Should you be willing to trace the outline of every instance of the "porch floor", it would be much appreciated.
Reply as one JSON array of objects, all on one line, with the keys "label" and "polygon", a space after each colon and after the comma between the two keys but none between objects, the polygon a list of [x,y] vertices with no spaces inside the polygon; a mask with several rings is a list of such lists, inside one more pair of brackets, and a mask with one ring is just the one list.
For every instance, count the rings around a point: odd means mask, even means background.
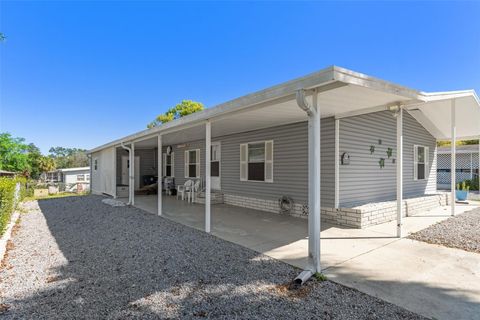
[{"label": "porch floor", "polygon": [[[223,204],[211,205],[211,234],[223,239],[243,246],[285,262],[300,268],[306,268],[308,248],[308,223],[307,219],[256,210]],[[389,243],[396,241],[396,220],[363,229],[355,229],[321,222],[321,250],[322,270],[342,263],[370,251],[384,246]],[[163,195],[163,216],[174,221],[204,231],[204,205],[177,200],[175,196],[167,196]],[[412,233],[423,229],[449,217],[450,207],[446,206],[427,211],[424,215],[420,215],[404,218],[405,237]],[[135,195],[135,206],[153,214],[157,214],[157,195]],[[479,205],[456,205],[457,214],[476,208]],[[119,200],[127,202],[127,198],[119,198]]]},{"label": "porch floor", "polygon": [[[470,285],[477,282],[480,255],[455,249],[395,237],[397,223],[393,221],[364,229],[354,229],[322,223],[321,246],[321,256],[322,270],[330,279],[393,303],[420,314],[441,319],[458,318],[473,319],[480,311],[480,288],[474,288]],[[236,243],[303,269],[306,265],[308,243],[306,219],[221,204],[211,206],[211,226],[212,234],[228,241]],[[204,205],[188,203],[169,196],[163,196],[163,217],[204,231]],[[404,218],[405,236],[449,217],[450,207],[439,207],[422,215]],[[136,206],[153,214],[157,214],[157,196],[135,196]],[[457,214],[477,208],[478,205],[456,205]]]}]

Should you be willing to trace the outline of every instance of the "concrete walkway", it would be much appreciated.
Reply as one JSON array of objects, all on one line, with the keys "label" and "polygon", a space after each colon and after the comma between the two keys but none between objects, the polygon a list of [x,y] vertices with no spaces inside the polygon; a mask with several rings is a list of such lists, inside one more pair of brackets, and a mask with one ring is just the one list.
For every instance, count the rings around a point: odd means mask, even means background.
[{"label": "concrete walkway", "polygon": [[[321,246],[322,270],[330,279],[388,301],[425,316],[440,319],[477,319],[480,312],[480,255],[459,250],[395,237],[396,223],[391,222],[364,229],[349,229],[322,223]],[[241,245],[301,268],[305,267],[307,259],[307,220],[298,218],[225,205],[213,205],[212,210],[212,234],[224,239]],[[178,201],[173,197],[164,197],[164,217],[203,231],[204,225],[203,205],[191,204],[184,201]],[[442,207],[418,216],[405,218],[404,223],[406,234],[420,230],[449,217],[449,207]],[[136,206],[152,213],[156,213],[156,196],[136,196]],[[457,214],[477,208],[471,205],[457,205]]]}]

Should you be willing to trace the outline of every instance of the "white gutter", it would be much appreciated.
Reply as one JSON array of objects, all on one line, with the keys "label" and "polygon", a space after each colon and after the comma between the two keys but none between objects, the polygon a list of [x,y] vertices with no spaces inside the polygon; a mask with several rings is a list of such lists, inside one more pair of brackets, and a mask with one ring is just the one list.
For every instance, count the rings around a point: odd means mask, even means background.
[{"label": "white gutter", "polygon": [[128,147],[125,146],[123,141],[120,142],[121,147],[129,152],[129,196],[127,205],[131,205],[132,203],[132,196],[131,189],[132,187],[131,178],[133,174],[132,169],[132,149]]}]

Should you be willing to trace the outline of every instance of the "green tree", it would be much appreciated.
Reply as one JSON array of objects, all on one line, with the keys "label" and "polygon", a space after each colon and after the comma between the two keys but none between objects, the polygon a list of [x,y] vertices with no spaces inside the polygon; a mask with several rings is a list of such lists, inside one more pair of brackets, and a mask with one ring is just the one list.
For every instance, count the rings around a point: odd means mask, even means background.
[{"label": "green tree", "polygon": [[8,171],[19,172],[30,172],[31,168],[28,156],[28,146],[25,142],[25,139],[12,137],[11,133],[0,133],[0,169]]},{"label": "green tree", "polygon": [[82,167],[89,166],[88,158],[86,154],[86,149],[73,148],[57,147],[52,147],[49,151],[50,157],[54,159],[57,168],[63,168]]},{"label": "green tree", "polygon": [[[473,140],[460,140],[456,141],[456,146],[467,145],[477,145],[479,142],[478,138]],[[437,141],[437,146],[449,146],[451,145],[451,141],[447,140],[443,140],[441,141]]]},{"label": "green tree", "polygon": [[164,123],[177,119],[182,117],[199,111],[204,110],[204,104],[190,100],[182,100],[179,104],[169,109],[163,114],[156,117],[155,120],[148,124],[146,128],[152,128]]}]

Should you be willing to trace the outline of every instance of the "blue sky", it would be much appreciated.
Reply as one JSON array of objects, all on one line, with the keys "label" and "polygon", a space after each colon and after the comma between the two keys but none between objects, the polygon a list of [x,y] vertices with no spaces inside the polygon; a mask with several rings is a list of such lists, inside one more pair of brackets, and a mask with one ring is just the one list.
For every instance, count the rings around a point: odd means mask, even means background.
[{"label": "blue sky", "polygon": [[157,2],[70,2],[32,2],[0,1],[0,29],[8,38],[0,46],[0,132],[6,131],[35,143],[46,153],[51,146],[90,148],[143,129],[155,116],[183,99],[191,99],[202,102],[208,107],[237,97],[335,64],[417,89],[427,91],[470,89],[480,90],[480,3],[416,2],[348,2],[339,4],[327,2],[276,3],[272,2],[206,2],[161,3]]}]

